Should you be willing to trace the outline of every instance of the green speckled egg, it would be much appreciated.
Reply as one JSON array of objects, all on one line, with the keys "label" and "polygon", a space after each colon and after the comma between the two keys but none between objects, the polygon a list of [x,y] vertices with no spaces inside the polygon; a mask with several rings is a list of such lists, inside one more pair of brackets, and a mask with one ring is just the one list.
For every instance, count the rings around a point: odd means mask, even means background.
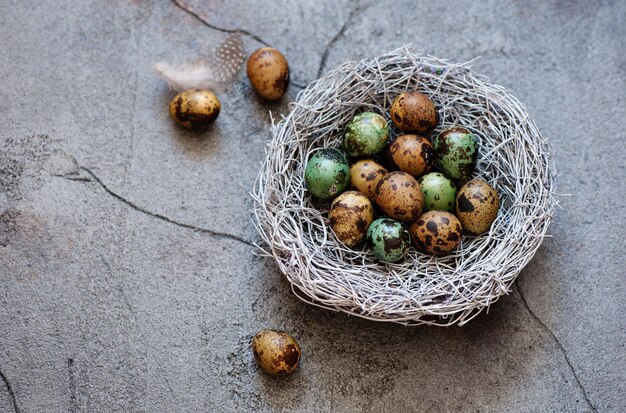
[{"label": "green speckled egg", "polygon": [[443,174],[436,172],[432,172],[421,177],[418,181],[424,197],[424,212],[435,210],[454,212],[457,189],[453,181],[447,178]]},{"label": "green speckled egg", "polygon": [[316,150],[307,164],[305,171],[305,180],[309,191],[315,196],[321,199],[330,199],[338,195],[346,189],[350,181],[349,166],[347,161],[343,153],[336,149],[330,148]]},{"label": "green speckled egg", "polygon": [[380,152],[387,144],[389,134],[389,130],[387,122],[381,115],[371,112],[364,112],[353,117],[346,127],[343,145],[347,154],[354,157],[361,156],[369,156]]},{"label": "green speckled egg", "polygon": [[387,218],[381,218],[373,222],[370,226],[367,233],[367,240],[375,255],[381,260],[387,262],[396,262],[402,259],[406,254],[411,244],[411,240],[409,232],[404,228],[400,222]]},{"label": "green speckled egg", "polygon": [[452,179],[465,180],[469,179],[476,165],[478,152],[477,137],[465,128],[459,127],[452,127],[441,132],[434,140],[433,144],[436,154],[436,163],[438,168],[447,176]]}]

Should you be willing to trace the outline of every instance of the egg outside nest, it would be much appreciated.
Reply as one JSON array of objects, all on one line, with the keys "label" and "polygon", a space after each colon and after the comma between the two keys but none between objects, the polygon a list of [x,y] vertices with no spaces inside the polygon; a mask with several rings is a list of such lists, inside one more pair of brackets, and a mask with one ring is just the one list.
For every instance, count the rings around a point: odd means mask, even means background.
[{"label": "egg outside nest", "polygon": [[301,350],[299,344],[292,336],[285,332],[276,330],[266,329],[257,333],[252,340],[252,348],[255,359],[261,370],[270,375],[275,376],[285,376],[294,372],[298,367],[301,356]]},{"label": "egg outside nest", "polygon": [[247,62],[247,76],[252,86],[258,95],[264,99],[270,101],[279,101],[285,93],[288,87],[290,74],[288,62],[284,55],[276,49],[271,47],[264,47],[257,50],[251,54]]},{"label": "egg outside nest", "polygon": [[173,98],[169,106],[169,111],[172,118],[180,125],[188,129],[201,131],[209,128],[219,116],[221,109],[221,103],[215,94],[209,90],[197,89],[189,89],[178,94]]}]

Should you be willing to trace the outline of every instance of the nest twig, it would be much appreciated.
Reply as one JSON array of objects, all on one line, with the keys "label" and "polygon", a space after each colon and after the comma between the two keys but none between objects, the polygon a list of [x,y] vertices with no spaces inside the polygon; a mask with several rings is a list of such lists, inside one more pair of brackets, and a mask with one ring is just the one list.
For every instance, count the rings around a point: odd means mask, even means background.
[{"label": "nest twig", "polygon": [[[298,94],[289,114],[274,126],[264,162],[253,191],[255,224],[266,246],[261,248],[261,254],[274,258],[299,298],[312,304],[374,320],[408,324],[463,325],[507,292],[518,274],[534,255],[545,236],[557,202],[555,192],[555,174],[549,142],[542,136],[521,103],[503,88],[472,72],[468,63],[452,64],[434,57],[418,54],[409,45],[374,59],[346,63],[311,84]],[[489,182],[498,192],[501,204],[497,219],[487,234],[475,237],[464,236],[457,250],[444,257],[429,256],[412,249],[402,262],[391,264],[380,262],[366,246],[351,250],[340,243],[331,230],[327,216],[329,204],[317,201],[305,190],[304,169],[312,151],[321,147],[340,147],[344,127],[357,111],[374,110],[389,120],[389,109],[395,96],[406,90],[419,91],[428,95],[439,109],[441,121],[433,136],[444,128],[460,125],[474,132],[479,138],[478,164],[474,175]]]}]

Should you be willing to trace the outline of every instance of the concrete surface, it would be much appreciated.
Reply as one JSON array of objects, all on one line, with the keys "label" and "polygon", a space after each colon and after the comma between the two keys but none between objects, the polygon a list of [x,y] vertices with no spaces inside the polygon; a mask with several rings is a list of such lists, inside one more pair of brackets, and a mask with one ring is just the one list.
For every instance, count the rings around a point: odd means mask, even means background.
[{"label": "concrete surface", "polygon": [[[365,0],[349,3],[240,0],[234,1],[183,0],[173,1],[71,0],[52,2],[4,0],[0,14],[0,412],[226,412],[237,411],[428,412],[626,412],[624,206],[625,176],[626,4],[622,1],[571,1],[407,2],[392,4]],[[372,56],[395,48],[410,41],[434,55],[460,61],[483,55],[474,68],[513,90],[554,145],[561,193],[567,193],[546,241],[509,295],[464,328],[411,328],[373,323],[307,306],[296,299],[272,261],[253,256],[249,192],[269,136],[269,110],[277,117],[305,84],[345,60]],[[228,30],[243,30],[249,52],[266,42],[283,50],[290,62],[294,81],[283,103],[269,106],[255,99],[243,73],[230,89],[220,95],[224,110],[213,130],[200,136],[175,127],[166,110],[171,94],[151,69],[155,60],[190,60],[225,37]],[[258,372],[247,343],[257,330],[268,327],[289,330],[299,339],[304,354],[300,370],[288,379],[274,380]]]}]

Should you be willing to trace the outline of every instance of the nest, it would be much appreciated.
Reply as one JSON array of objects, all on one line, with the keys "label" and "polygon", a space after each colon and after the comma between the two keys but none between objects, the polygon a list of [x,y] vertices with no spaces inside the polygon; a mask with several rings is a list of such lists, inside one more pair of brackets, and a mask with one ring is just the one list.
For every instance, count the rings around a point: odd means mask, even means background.
[{"label": "nest", "polygon": [[[555,174],[549,142],[543,138],[522,104],[502,87],[489,83],[488,79],[473,72],[469,63],[452,64],[437,58],[421,54],[407,46],[373,59],[346,63],[314,82],[298,94],[289,114],[274,126],[264,162],[253,191],[255,224],[266,245],[259,253],[274,258],[299,298],[311,304],[373,320],[406,324],[463,325],[509,291],[516,277],[533,256],[542,242],[557,204],[555,193]],[[441,122],[431,136],[450,126],[463,126],[479,136],[478,162],[474,175],[490,183],[498,192],[501,203],[497,218],[487,234],[475,237],[464,235],[460,245],[449,255],[438,257],[423,254],[412,248],[403,261],[392,264],[380,262],[366,245],[352,250],[339,242],[330,228],[327,216],[330,203],[321,203],[307,192],[303,171],[312,151],[324,147],[340,147],[344,127],[355,114],[365,110],[378,112],[389,121],[389,108],[397,95],[406,90],[425,92],[438,107]],[[392,128],[392,137],[401,134]]]}]

